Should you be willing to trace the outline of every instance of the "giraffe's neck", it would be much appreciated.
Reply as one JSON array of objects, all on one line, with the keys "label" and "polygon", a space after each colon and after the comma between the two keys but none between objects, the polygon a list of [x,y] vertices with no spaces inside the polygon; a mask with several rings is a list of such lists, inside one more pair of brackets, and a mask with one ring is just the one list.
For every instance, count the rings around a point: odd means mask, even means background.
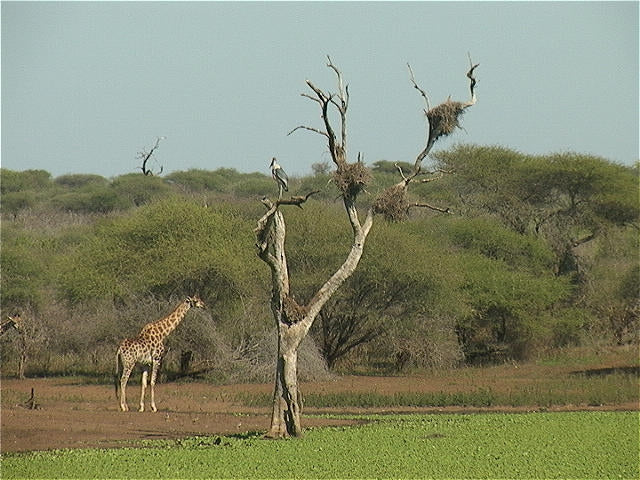
[{"label": "giraffe's neck", "polygon": [[191,306],[190,301],[185,300],[171,313],[167,316],[144,327],[141,333],[143,334],[151,330],[155,333],[159,333],[162,339],[166,338],[180,323],[184,318]]}]

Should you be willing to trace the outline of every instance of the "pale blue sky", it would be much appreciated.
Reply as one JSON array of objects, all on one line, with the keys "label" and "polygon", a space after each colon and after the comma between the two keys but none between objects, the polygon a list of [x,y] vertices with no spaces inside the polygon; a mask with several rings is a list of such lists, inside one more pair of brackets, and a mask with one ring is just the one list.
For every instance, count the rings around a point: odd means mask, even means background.
[{"label": "pale blue sky", "polygon": [[167,136],[157,151],[157,160],[167,172],[192,168],[214,169],[224,167],[268,173],[269,158],[276,155],[289,174],[308,174],[312,163],[330,160],[322,136],[308,132],[286,133],[299,124],[321,127],[317,105],[301,97],[307,77],[326,91],[336,88],[332,72],[325,67],[328,53],[350,86],[349,134],[351,159],[361,150],[369,163],[380,159],[412,161],[426,142],[422,100],[410,85],[406,64],[410,61],[417,78],[435,105],[451,94],[455,99],[467,100],[468,50],[478,63],[478,103],[465,114],[462,130],[436,145],[436,149],[448,148],[456,142],[506,146],[529,154],[570,150],[599,155],[627,165],[638,160],[638,2],[529,2],[523,3],[463,2],[251,3],[185,2],[47,3],[2,1],[2,167],[13,169],[45,168],[55,176],[68,173],[95,173],[109,177],[136,171],[136,153],[154,143],[156,136]]}]

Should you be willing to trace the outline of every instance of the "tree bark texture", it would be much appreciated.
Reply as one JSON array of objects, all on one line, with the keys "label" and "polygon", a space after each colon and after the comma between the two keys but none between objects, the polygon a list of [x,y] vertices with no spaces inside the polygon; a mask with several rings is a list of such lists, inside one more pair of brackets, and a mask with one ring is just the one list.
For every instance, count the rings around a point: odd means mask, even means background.
[{"label": "tree bark texture", "polygon": [[[272,204],[269,200],[265,200],[268,211],[259,221],[256,229],[258,254],[262,260],[269,265],[272,276],[272,291],[271,306],[278,331],[278,349],[271,426],[266,437],[277,438],[302,435],[302,429],[300,421],[302,406],[297,380],[297,358],[299,345],[307,334],[312,324],[322,307],[355,270],[362,255],[366,237],[371,227],[373,214],[369,214],[363,226],[358,223],[354,228],[354,241],[345,261],[318,291],[307,305],[301,306],[290,295],[289,276],[285,249],[286,227],[283,214],[279,209],[280,203]],[[357,220],[357,214],[354,209],[353,214]]]}]

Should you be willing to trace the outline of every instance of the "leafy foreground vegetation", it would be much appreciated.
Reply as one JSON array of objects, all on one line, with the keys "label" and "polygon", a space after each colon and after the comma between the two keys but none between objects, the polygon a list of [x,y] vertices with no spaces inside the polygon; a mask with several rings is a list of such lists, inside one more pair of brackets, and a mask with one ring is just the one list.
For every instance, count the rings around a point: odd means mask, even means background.
[{"label": "leafy foreground vegetation", "polygon": [[262,439],[258,434],[223,437],[199,437],[182,440],[144,442],[143,447],[106,450],[75,450],[6,455],[3,459],[3,478],[335,478],[638,478],[638,412],[573,412],[520,414],[375,416],[358,417],[370,423],[356,427],[310,429],[304,438],[277,442]]}]

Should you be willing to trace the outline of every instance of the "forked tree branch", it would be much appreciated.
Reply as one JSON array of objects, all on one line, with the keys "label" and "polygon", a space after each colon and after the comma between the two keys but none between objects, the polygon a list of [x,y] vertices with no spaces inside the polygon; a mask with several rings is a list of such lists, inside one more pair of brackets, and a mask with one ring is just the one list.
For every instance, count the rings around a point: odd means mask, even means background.
[{"label": "forked tree branch", "polygon": [[[422,162],[430,152],[434,144],[440,137],[450,135],[459,125],[459,119],[466,109],[475,104],[477,100],[475,92],[475,87],[477,82],[474,76],[474,71],[480,65],[472,63],[470,53],[469,55],[470,68],[466,74],[469,79],[471,96],[469,101],[465,102],[456,102],[449,99],[434,108],[430,108],[425,112],[429,122],[429,134],[426,146],[417,156],[414,165],[414,172],[417,176],[421,168]],[[426,100],[426,94],[423,89],[419,87],[416,81],[411,67],[409,65],[410,78],[414,86]]]},{"label": "forked tree branch", "polygon": [[468,53],[470,68],[466,75],[470,80],[470,88],[471,98],[470,102],[471,102],[468,106],[472,105],[476,103],[475,88],[477,81],[473,75],[474,71],[480,64],[473,64],[470,53]]},{"label": "forked tree branch", "polygon": [[409,63],[407,63],[407,66],[409,70],[410,76],[410,80],[414,88],[419,91],[422,97],[424,98],[426,106],[425,113],[431,108],[430,106],[430,102],[427,94],[416,82],[414,73]]},{"label": "forked tree branch", "polygon": [[[410,207],[422,207],[445,213],[451,213],[448,208],[435,207],[429,204],[409,203],[406,198],[408,187],[418,176],[423,174],[422,169],[422,163],[429,154],[436,141],[441,137],[450,135],[459,125],[459,119],[468,107],[476,103],[475,87],[477,83],[473,73],[479,64],[473,64],[469,54],[470,67],[466,75],[470,82],[471,99],[466,102],[459,102],[453,101],[449,98],[444,102],[432,108],[426,91],[418,84],[411,66],[407,64],[410,81],[414,89],[418,91],[427,106],[424,111],[429,123],[428,136],[426,146],[417,154],[411,173],[406,173],[396,164],[402,180],[396,184],[388,188],[379,195],[374,204],[375,212],[383,215],[388,219],[394,221],[405,218]],[[445,172],[440,170],[441,175],[419,180],[420,183],[427,183],[441,178]],[[423,172],[432,175],[437,172]]]},{"label": "forked tree branch", "polygon": [[[147,167],[147,163],[151,158],[151,157],[155,151],[159,146],[160,141],[167,138],[163,136],[161,137],[157,137],[156,141],[154,145],[149,152],[144,151],[138,152],[136,158],[141,159],[143,164],[139,167],[145,176],[152,176],[153,172]],[[163,170],[163,166],[160,166],[160,169],[157,174],[161,174]]]},{"label": "forked tree branch", "polygon": [[[313,84],[310,80],[305,81],[315,95],[303,93],[301,95],[319,104],[321,108],[321,115],[324,125],[324,130],[317,128],[304,125],[300,125],[289,132],[289,134],[301,129],[307,130],[325,136],[328,140],[329,150],[333,161],[339,169],[346,164],[347,126],[346,116],[349,102],[349,93],[348,86],[344,84],[342,74],[332,61],[328,55],[327,57],[328,61],[327,65],[336,75],[338,86],[338,92],[335,94],[327,93]],[[340,138],[339,142],[330,120],[329,109],[330,104],[336,108],[340,116]]]}]

